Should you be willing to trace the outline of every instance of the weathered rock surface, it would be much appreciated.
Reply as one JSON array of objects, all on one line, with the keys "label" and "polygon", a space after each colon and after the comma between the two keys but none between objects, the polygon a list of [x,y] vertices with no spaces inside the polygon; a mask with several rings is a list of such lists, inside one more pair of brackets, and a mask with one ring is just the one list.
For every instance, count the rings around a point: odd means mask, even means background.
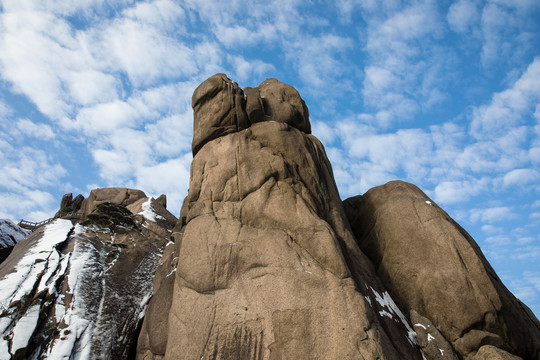
[{"label": "weathered rock surface", "polygon": [[[398,181],[394,181],[369,190],[366,194],[345,200],[344,205],[352,228],[361,248],[372,260],[378,274],[399,306],[411,319],[416,330],[431,327],[443,336],[460,358],[471,356],[476,359],[492,358],[490,354],[513,354],[526,359],[540,359],[540,324],[533,314],[507,290],[495,273],[470,235],[455,222],[420,190],[414,185]],[[438,339],[439,348],[444,351],[442,339]]]},{"label": "weathered rock surface", "polygon": [[[139,327],[151,295],[154,273],[177,219],[164,208],[161,203],[145,196],[143,192],[124,189],[100,189],[94,192],[92,207],[96,209],[101,205],[117,201],[116,205],[130,203],[122,214],[129,214],[132,226],[127,227],[122,222],[111,231],[109,227],[102,227],[92,224],[85,226],[78,224],[74,226],[70,220],[60,219],[39,228],[25,239],[19,242],[7,260],[0,265],[0,359],[127,359],[134,351]],[[134,195],[140,197],[141,192],[144,196],[133,202]]]},{"label": "weathered rock surface", "polygon": [[[358,247],[347,222],[327,157],[319,140],[301,130],[310,131],[307,111],[296,90],[272,80],[253,90],[247,90],[248,100],[246,106],[240,88],[222,75],[216,75],[205,82],[196,90],[193,98],[195,129],[189,192],[183,206],[179,222],[173,231],[175,246],[166,250],[154,282],[154,294],[145,318],[138,345],[137,359],[420,359],[421,355],[412,329],[374,273],[372,265]],[[250,105],[252,96],[260,98]]]}]

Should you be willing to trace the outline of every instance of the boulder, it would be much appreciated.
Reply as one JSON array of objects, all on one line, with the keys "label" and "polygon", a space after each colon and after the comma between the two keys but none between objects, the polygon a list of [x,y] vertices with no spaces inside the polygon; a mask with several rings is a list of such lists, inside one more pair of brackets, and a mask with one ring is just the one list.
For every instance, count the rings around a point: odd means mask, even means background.
[{"label": "boulder", "polygon": [[216,74],[205,81],[195,89],[192,99],[192,104],[194,111],[194,132],[192,146],[193,156],[197,153],[204,144],[221,136],[247,128],[249,123],[245,110],[245,104],[244,93],[238,86],[238,84],[232,81],[224,74]]},{"label": "boulder", "polygon": [[267,121],[271,121],[284,122],[294,127],[307,134],[311,134],[311,126],[309,120],[309,112],[307,106],[300,96],[296,89],[275,79],[267,79],[257,87],[263,106],[263,110]]},{"label": "boulder", "polygon": [[452,346],[457,355],[464,358],[476,352],[484,345],[491,345],[526,359],[538,359],[540,355],[540,324],[531,312],[510,293],[497,276],[476,243],[466,231],[453,220],[418,188],[411,184],[399,181],[394,181],[372,189],[363,195],[347,199],[344,204],[348,218],[359,245],[372,261],[379,276],[399,306],[410,317],[415,313],[428,320]]},{"label": "boulder", "polygon": [[77,216],[83,219],[86,219],[87,215],[91,214],[99,204],[105,203],[107,202],[127,206],[136,202],[141,199],[146,198],[146,194],[141,190],[122,188],[114,188],[101,188],[92,190],[88,198],[83,200],[79,210],[77,212]]}]

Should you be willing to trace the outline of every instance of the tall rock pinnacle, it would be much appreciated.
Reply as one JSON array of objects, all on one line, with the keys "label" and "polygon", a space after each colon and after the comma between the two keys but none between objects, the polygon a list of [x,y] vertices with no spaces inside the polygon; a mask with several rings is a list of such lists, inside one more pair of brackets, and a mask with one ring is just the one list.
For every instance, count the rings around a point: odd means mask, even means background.
[{"label": "tall rock pinnacle", "polygon": [[370,261],[360,250],[349,227],[323,146],[311,133],[307,107],[295,89],[274,79],[267,80],[255,88],[246,88],[246,94],[222,73],[205,80],[196,90],[193,97],[194,117],[193,158],[189,191],[184,203],[180,220],[174,231],[175,249],[165,253],[154,283],[154,295],[145,318],[138,345],[138,359],[421,359],[414,332],[376,275]]}]

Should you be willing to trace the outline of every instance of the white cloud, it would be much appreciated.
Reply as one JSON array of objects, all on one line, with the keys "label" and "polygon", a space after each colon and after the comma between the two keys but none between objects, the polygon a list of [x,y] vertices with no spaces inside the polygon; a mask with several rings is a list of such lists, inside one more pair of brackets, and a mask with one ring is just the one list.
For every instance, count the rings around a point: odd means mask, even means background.
[{"label": "white cloud", "polygon": [[435,201],[442,204],[446,204],[463,203],[467,201],[472,197],[479,194],[480,192],[488,190],[490,183],[489,178],[482,178],[480,179],[459,180],[447,181],[442,181],[435,187],[434,192]]},{"label": "white cloud", "polygon": [[450,6],[447,17],[449,23],[453,30],[462,33],[468,32],[471,28],[477,24],[480,16],[479,10],[475,1],[463,0],[459,0]]},{"label": "white cloud", "polygon": [[179,5],[170,0],[157,0],[155,1],[145,1],[137,3],[133,7],[125,9],[125,15],[134,20],[165,31],[174,30],[178,31],[180,26],[182,28],[182,32],[186,32],[182,25],[185,20],[185,10]]},{"label": "white cloud", "polygon": [[516,215],[513,209],[504,205],[499,207],[494,207],[482,209],[473,209],[469,212],[471,213],[470,217],[470,221],[475,222],[489,223],[491,224],[506,220],[513,219]]},{"label": "white cloud", "polygon": [[179,216],[181,206],[185,196],[187,195],[190,173],[191,153],[188,153],[178,158],[174,158],[151,166],[139,167],[137,170],[135,187],[142,189],[149,195],[158,196],[162,193],[167,195],[168,208],[175,216]]},{"label": "white cloud", "polygon": [[536,184],[540,177],[540,173],[533,169],[517,169],[509,172],[505,174],[503,180],[503,184],[505,187],[518,186],[522,186],[530,184]]},{"label": "white cloud", "polygon": [[31,147],[23,147],[15,149],[10,146],[0,142],[0,172],[2,175],[0,178],[0,185],[8,190],[17,191],[22,191],[29,188],[32,189],[58,184],[60,180],[66,173],[66,169],[49,157],[44,150],[29,148]]},{"label": "white cloud", "polygon": [[53,216],[57,205],[53,196],[49,193],[44,191],[24,189],[19,192],[0,192],[0,202],[2,206],[0,210],[0,218],[6,218],[11,219],[16,223],[23,218],[29,221],[41,221]]},{"label": "white cloud", "polygon": [[43,140],[49,140],[54,139],[55,135],[53,131],[49,125],[42,123],[35,123],[28,119],[20,119],[15,123],[15,128],[22,134],[30,137],[37,138]]},{"label": "white cloud", "polygon": [[245,57],[228,55],[227,57],[229,62],[232,64],[234,69],[231,77],[240,81],[247,81],[248,79],[259,78],[261,79],[261,83],[264,78],[272,77],[271,74],[275,71],[275,67],[271,64],[258,60],[250,60],[243,58]]},{"label": "white cloud", "polygon": [[503,134],[511,128],[524,123],[526,118],[534,113],[536,106],[540,100],[540,82],[537,81],[540,77],[540,58],[536,58],[518,80],[508,89],[493,95],[490,104],[482,106],[473,110],[473,116],[471,124],[471,134],[478,139],[491,138]]},{"label": "white cloud", "polygon": [[109,133],[121,127],[130,127],[135,125],[140,117],[140,114],[129,104],[122,101],[116,100],[112,102],[98,104],[94,106],[82,109],[77,115],[75,123],[77,127],[83,129],[85,133],[91,136],[95,136],[99,134]]}]

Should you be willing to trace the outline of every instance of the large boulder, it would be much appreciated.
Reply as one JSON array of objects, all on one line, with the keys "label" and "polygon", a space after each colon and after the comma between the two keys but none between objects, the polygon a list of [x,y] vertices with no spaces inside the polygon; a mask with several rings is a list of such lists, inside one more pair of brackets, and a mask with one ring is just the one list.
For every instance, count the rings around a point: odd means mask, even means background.
[{"label": "large boulder", "polygon": [[197,87],[192,97],[192,104],[194,111],[194,132],[192,144],[192,150],[194,155],[198,152],[201,147],[208,142],[221,136],[241,130],[249,127],[249,122],[245,110],[245,104],[244,93],[237,83],[232,81],[224,74],[216,74],[205,81]]},{"label": "large boulder", "polygon": [[479,359],[496,351],[488,348],[480,351],[482,346],[491,345],[501,350],[528,359],[540,359],[540,324],[528,308],[510,293],[497,276],[470,235],[420,190],[414,185],[399,181],[394,181],[369,190],[366,194],[348,199],[344,203],[347,215],[359,245],[372,261],[378,274],[399,306],[413,321],[417,330],[434,326],[434,334],[440,332],[456,353],[463,358],[474,355]]},{"label": "large boulder", "polygon": [[[288,104],[272,105],[275,116],[237,131],[228,128],[218,137],[200,146],[192,161],[189,191],[182,208],[181,219],[173,230],[174,248],[164,254],[154,282],[154,292],[139,339],[137,358],[142,359],[410,359],[420,359],[421,355],[412,329],[375,274],[372,265],[358,247],[347,222],[324,148],[316,138],[291,125],[307,120],[307,112],[297,108],[299,98],[283,98],[289,89],[272,82],[278,90],[264,92],[267,104],[278,104],[285,100]],[[198,107],[194,105],[196,129],[199,118]],[[222,94],[217,92],[216,104],[221,103]],[[207,95],[208,104],[215,100]],[[198,89],[194,101],[200,98]]]}]

